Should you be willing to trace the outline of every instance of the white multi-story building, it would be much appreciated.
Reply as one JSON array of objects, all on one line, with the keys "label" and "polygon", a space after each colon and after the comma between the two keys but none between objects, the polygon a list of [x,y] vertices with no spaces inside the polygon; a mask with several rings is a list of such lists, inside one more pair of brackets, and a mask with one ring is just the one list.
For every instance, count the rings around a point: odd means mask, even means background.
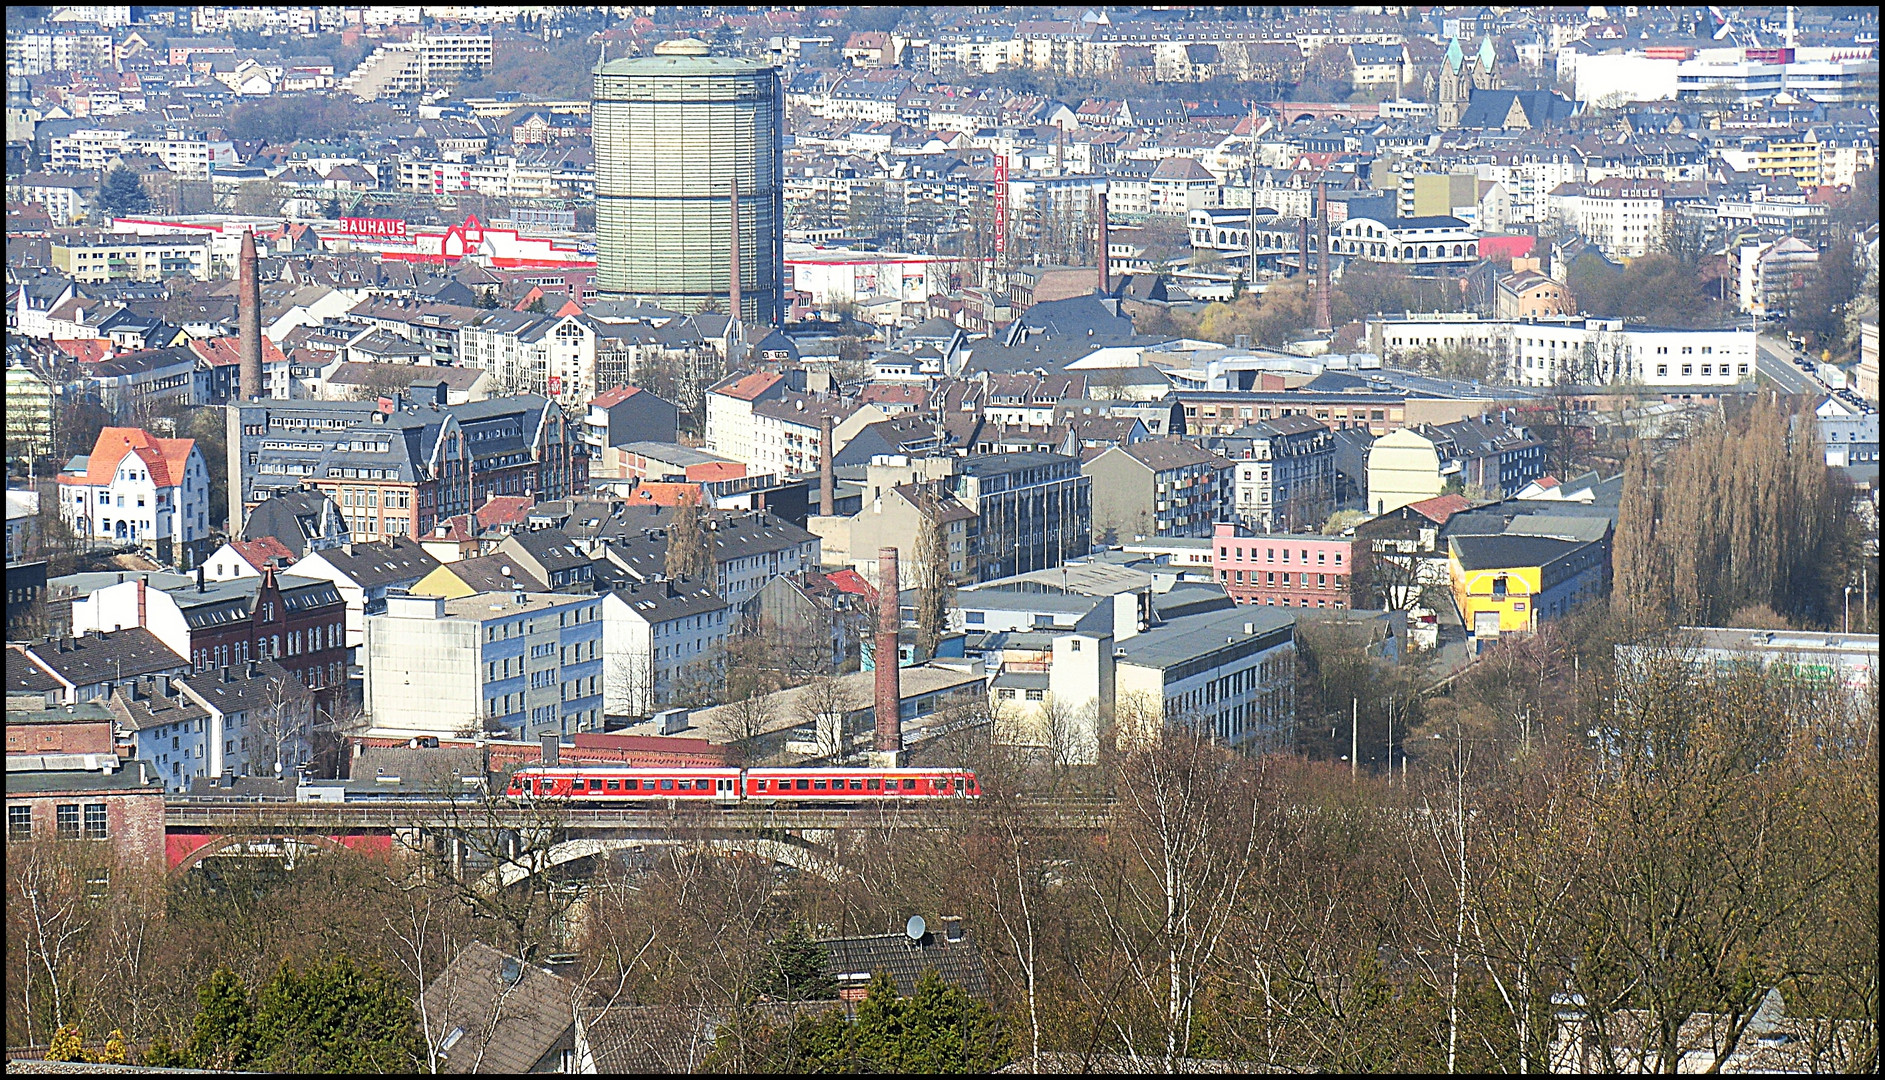
[{"label": "white multi-story building", "polygon": [[1595,242],[1606,255],[1614,259],[1640,256],[1652,250],[1661,240],[1663,229],[1664,188],[1659,180],[1614,177],[1587,184],[1567,183],[1550,192],[1548,213],[1555,224]]},{"label": "white multi-story building", "polygon": [[1754,378],[1754,332],[1746,328],[1682,329],[1625,324],[1621,319],[1565,318],[1484,319],[1472,314],[1440,313],[1369,319],[1367,325],[1370,349],[1392,364],[1422,350],[1474,347],[1488,351],[1503,368],[1505,383],[1547,387],[1567,381],[1581,386],[1638,383],[1667,392],[1731,388]]},{"label": "white multi-story building", "polygon": [[209,180],[212,165],[236,165],[234,146],[230,141],[186,138],[174,134],[161,138],[139,137],[123,131],[108,129],[81,129],[51,140],[49,149],[50,165],[56,169],[104,169],[113,158],[128,154],[149,154],[159,158],[170,172],[184,180]]},{"label": "white multi-story building", "polygon": [[1349,218],[1336,227],[1329,240],[1333,253],[1374,261],[1413,266],[1469,266],[1478,260],[1479,233],[1461,219],[1443,215],[1384,220],[1365,217]]},{"label": "white multi-story building", "polygon": [[202,454],[192,439],[161,439],[137,428],[104,427],[90,454],[74,458],[59,476],[61,518],[84,541],[108,544],[133,543],[155,554],[160,561],[171,562],[182,545],[193,543],[208,536],[209,477]]},{"label": "white multi-story building", "polygon": [[1282,608],[1244,607],[1178,617],[1118,643],[1114,651],[1114,716],[1122,743],[1145,739],[1162,727],[1186,725],[1228,744],[1261,748],[1286,745],[1295,725],[1295,617]]},{"label": "white multi-story building", "polygon": [[111,67],[116,54],[111,35],[79,32],[8,34],[6,70],[8,75],[22,77],[45,74],[52,71],[69,71]]},{"label": "white multi-story building", "polygon": [[385,612],[365,617],[365,700],[376,731],[453,736],[462,731],[500,731],[521,738],[602,730],[603,598],[594,595],[519,593],[479,593],[455,599],[389,594]]},{"label": "white multi-story building", "polygon": [[705,446],[708,451],[753,466],[757,466],[754,407],[759,402],[780,400],[785,394],[784,380],[780,375],[764,371],[730,377],[707,394],[707,415],[705,429]]},{"label": "white multi-story building", "polygon": [[497,394],[535,393],[550,397],[565,405],[588,401],[602,389],[596,385],[597,331],[594,321],[578,315],[542,315],[507,312],[495,312],[459,329],[459,357],[461,365],[489,369]]},{"label": "white multi-story building", "polygon": [[676,691],[708,681],[723,661],[730,623],[730,605],[711,588],[666,580],[626,585],[602,596],[607,663],[604,672],[605,714],[645,716],[676,699]]}]

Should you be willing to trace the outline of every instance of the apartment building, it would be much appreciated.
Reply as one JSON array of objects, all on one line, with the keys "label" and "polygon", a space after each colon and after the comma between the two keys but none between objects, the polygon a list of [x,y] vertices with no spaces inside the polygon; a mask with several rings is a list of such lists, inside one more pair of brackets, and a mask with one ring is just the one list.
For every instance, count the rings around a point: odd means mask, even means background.
[{"label": "apartment building", "polygon": [[1367,319],[1369,350],[1390,363],[1402,362],[1423,349],[1482,348],[1504,367],[1505,381],[1527,386],[1552,386],[1565,381],[1588,386],[1635,382],[1667,391],[1731,388],[1753,378],[1755,333],[1746,327],[1687,329],[1628,324],[1619,319],[1580,318],[1485,319],[1473,314],[1441,313]]},{"label": "apartment building", "polygon": [[1334,512],[1336,439],[1330,426],[1310,417],[1298,415],[1259,420],[1229,436],[1205,436],[1200,443],[1233,462],[1231,517],[1248,527],[1265,531],[1277,529],[1287,532],[1318,524]]},{"label": "apartment building", "polygon": [[107,427],[101,430],[89,455],[76,456],[58,476],[61,517],[76,536],[86,541],[107,544],[136,544],[167,564],[188,553],[193,560],[208,537],[209,474],[203,456],[193,439],[159,439],[138,428]]},{"label": "apartment building", "polygon": [[211,280],[212,255],[210,242],[205,238],[184,234],[143,236],[119,234],[78,234],[52,239],[49,252],[51,265],[81,283],[94,284],[116,281],[160,282],[183,273],[200,281]]},{"label": "apartment building", "polygon": [[521,739],[601,730],[603,706],[603,598],[551,593],[493,592],[452,599],[390,594],[384,612],[367,616],[364,655],[366,704],[377,732],[445,735],[486,731]]},{"label": "apartment building", "polygon": [[1590,183],[1566,183],[1552,190],[1548,198],[1551,220],[1559,226],[1595,242],[1609,259],[1641,256],[1656,248],[1662,238],[1665,188],[1661,180],[1614,177]]},{"label": "apartment building", "polygon": [[604,708],[606,715],[648,716],[659,707],[675,702],[677,694],[709,683],[723,662],[733,608],[712,589],[691,581],[662,580],[622,585],[602,596],[607,661],[604,672]]},{"label": "apartment building", "polygon": [[122,130],[85,128],[49,140],[48,162],[54,170],[103,170],[115,159],[134,154],[146,154],[158,158],[171,173],[181,180],[206,181],[210,180],[212,166],[232,166],[238,164],[233,142],[183,137],[172,134],[162,138],[138,136]]},{"label": "apartment building", "polygon": [[1227,517],[1233,504],[1232,483],[1235,467],[1223,457],[1183,442],[1145,441],[1125,446],[1111,446],[1084,463],[1081,471],[1092,480],[1092,528],[1109,542],[1148,537],[1197,537],[1210,535],[1214,523]]}]

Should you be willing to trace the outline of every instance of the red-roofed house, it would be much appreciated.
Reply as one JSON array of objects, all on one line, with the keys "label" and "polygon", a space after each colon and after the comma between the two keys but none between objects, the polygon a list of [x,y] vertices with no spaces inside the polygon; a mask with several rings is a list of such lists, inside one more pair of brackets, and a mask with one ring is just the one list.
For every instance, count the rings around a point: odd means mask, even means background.
[{"label": "red-roofed house", "polygon": [[285,569],[295,561],[294,553],[275,537],[266,536],[253,540],[241,540],[226,542],[202,562],[206,580],[218,581],[244,577],[261,577],[265,565],[272,562],[277,569]]},{"label": "red-roofed house", "polygon": [[840,591],[868,599],[871,603],[875,603],[878,591],[856,569],[846,568],[825,575],[826,579]]},{"label": "red-roofed house", "polygon": [[1471,508],[1473,504],[1464,495],[1454,493],[1440,496],[1408,504],[1409,509],[1432,521],[1437,525],[1445,525],[1451,516]]},{"label": "red-roofed house", "polygon": [[112,355],[113,342],[107,339],[58,339],[51,342],[54,346],[82,364],[98,363]]},{"label": "red-roofed house", "polygon": [[[188,346],[204,363],[198,372],[200,399],[208,404],[227,404],[239,395],[240,343],[235,335],[189,341]],[[264,335],[262,339],[264,388],[265,396],[283,400],[292,396],[290,363],[276,342]]]},{"label": "red-roofed house", "polygon": [[204,459],[193,439],[159,439],[140,429],[108,427],[101,431],[90,454],[74,457],[59,476],[61,516],[78,537],[98,544],[138,545],[166,564],[183,557],[185,551],[200,555],[201,544],[207,537],[208,475]]},{"label": "red-roofed house", "polygon": [[707,394],[707,416],[705,430],[705,447],[708,451],[751,465],[756,463],[754,407],[757,403],[782,400],[787,388],[784,377],[771,371],[730,375]]},{"label": "red-roofed house", "polygon": [[704,497],[700,484],[652,481],[643,480],[638,483],[632,492],[624,498],[630,506],[645,506],[676,507],[684,500],[700,503]]}]

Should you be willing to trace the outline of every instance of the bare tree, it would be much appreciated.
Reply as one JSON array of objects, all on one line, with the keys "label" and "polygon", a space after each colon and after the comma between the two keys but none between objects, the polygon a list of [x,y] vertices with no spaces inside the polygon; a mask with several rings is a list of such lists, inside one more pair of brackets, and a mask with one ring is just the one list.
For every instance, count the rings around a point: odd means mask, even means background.
[{"label": "bare tree", "polygon": [[777,722],[776,704],[770,692],[755,691],[717,708],[714,713],[716,733],[726,740],[741,763],[752,764],[757,761],[759,741],[771,731]]},{"label": "bare tree", "polygon": [[946,523],[942,519],[942,503],[934,491],[927,488],[919,498],[918,508],[921,519],[916,539],[915,566],[917,585],[916,623],[919,647],[926,656],[933,656],[946,628],[948,611],[953,601],[955,583],[948,546]]},{"label": "bare tree", "polygon": [[849,751],[848,717],[860,704],[851,684],[845,677],[822,676],[813,680],[798,692],[797,708],[799,721],[813,725],[821,756],[840,761]]}]

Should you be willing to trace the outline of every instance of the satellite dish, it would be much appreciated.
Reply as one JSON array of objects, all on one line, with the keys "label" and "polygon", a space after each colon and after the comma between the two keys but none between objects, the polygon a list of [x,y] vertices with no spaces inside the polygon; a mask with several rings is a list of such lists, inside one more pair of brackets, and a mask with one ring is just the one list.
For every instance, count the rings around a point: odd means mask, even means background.
[{"label": "satellite dish", "polygon": [[912,915],[906,925],[906,936],[913,941],[921,941],[926,932],[926,923],[921,915]]}]

